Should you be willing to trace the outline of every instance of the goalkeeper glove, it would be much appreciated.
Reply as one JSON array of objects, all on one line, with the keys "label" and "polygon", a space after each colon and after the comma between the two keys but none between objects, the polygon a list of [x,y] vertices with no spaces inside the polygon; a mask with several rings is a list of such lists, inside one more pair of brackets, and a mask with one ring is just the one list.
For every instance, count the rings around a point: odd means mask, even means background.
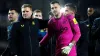
[{"label": "goalkeeper glove", "polygon": [[67,54],[67,56],[70,52],[74,44],[72,43],[68,44],[70,45],[60,48],[62,49],[62,54]]}]

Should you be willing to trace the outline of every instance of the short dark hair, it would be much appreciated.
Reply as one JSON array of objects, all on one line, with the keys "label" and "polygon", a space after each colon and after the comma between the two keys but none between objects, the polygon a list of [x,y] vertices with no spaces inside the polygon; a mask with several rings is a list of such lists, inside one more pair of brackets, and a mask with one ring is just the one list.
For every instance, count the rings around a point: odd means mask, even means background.
[{"label": "short dark hair", "polygon": [[23,4],[21,8],[24,8],[29,7],[32,11],[32,5],[30,4]]},{"label": "short dark hair", "polygon": [[32,12],[35,13],[35,12],[38,13],[38,12],[42,13],[42,11],[38,9],[37,9]]},{"label": "short dark hair", "polygon": [[69,3],[65,4],[65,8],[66,7],[68,6],[72,11],[77,12],[77,8],[74,4],[70,3]]},{"label": "short dark hair", "polygon": [[19,10],[16,8],[10,8],[9,11],[15,10],[15,12],[19,13]]},{"label": "short dark hair", "polygon": [[60,5],[61,4],[57,1],[53,1],[49,4],[55,4],[56,3]]},{"label": "short dark hair", "polygon": [[89,5],[88,8],[95,8],[97,6]]}]

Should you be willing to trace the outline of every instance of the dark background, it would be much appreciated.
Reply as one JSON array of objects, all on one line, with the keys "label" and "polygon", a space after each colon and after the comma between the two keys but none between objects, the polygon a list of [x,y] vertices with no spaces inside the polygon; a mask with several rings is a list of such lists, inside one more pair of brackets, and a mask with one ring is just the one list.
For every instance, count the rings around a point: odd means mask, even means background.
[{"label": "dark background", "polygon": [[[42,10],[44,19],[48,19],[48,13],[50,10],[50,9],[49,3],[54,0],[0,0],[0,55],[2,53],[7,46],[7,43],[8,45],[6,38],[7,40],[7,29],[6,28],[8,24],[6,23],[8,22],[7,18],[7,14],[10,7],[14,7],[18,9],[20,13],[20,8],[22,4],[27,3],[32,4],[33,8],[33,10],[38,9]],[[87,9],[89,6],[100,7],[100,3],[99,0],[58,0],[61,4],[62,6],[66,3],[70,2],[76,4],[77,6],[79,16],[80,14],[85,20],[87,16]]]},{"label": "dark background", "polygon": [[[27,3],[32,4],[33,8],[33,10],[36,9],[41,9],[43,12],[45,16],[44,17],[48,18],[47,14],[50,10],[49,3],[54,0],[0,0],[0,14],[7,14],[9,8],[11,7],[15,7],[19,9],[20,12],[20,8],[22,4]],[[79,13],[83,15],[84,14],[86,13],[87,7],[92,5],[93,6],[100,6],[99,0],[57,0],[63,5],[68,2],[70,2],[76,4],[78,8]]]}]

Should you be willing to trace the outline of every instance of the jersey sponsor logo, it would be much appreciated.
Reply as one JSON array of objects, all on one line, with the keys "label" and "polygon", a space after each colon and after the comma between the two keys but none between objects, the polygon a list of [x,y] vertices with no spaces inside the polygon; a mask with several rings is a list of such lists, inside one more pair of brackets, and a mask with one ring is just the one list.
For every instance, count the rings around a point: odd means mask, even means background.
[{"label": "jersey sponsor logo", "polygon": [[57,32],[61,33],[66,30],[68,30],[68,27],[61,27],[58,31],[56,28],[55,32]]},{"label": "jersey sponsor logo", "polygon": [[24,24],[22,24],[21,27],[24,27]]}]

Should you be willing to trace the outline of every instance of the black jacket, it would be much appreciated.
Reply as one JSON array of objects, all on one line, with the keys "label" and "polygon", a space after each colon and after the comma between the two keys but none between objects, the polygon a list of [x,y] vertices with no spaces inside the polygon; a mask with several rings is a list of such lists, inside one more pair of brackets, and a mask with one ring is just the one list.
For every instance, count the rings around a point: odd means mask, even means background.
[{"label": "black jacket", "polygon": [[96,39],[100,39],[99,35],[100,33],[100,16],[98,19],[97,17],[94,21],[92,28],[94,30],[93,35],[93,37],[96,41]]},{"label": "black jacket", "polygon": [[[33,19],[30,20],[24,19],[21,21],[17,22],[13,24],[10,34],[10,41],[11,39],[10,44],[11,51],[13,54],[17,54],[19,56],[40,56],[39,44],[38,37],[38,32],[39,28],[44,28],[48,25],[44,23],[44,21],[43,20]],[[44,24],[46,25],[44,26],[43,27]],[[45,22],[47,23],[47,21]]]}]

